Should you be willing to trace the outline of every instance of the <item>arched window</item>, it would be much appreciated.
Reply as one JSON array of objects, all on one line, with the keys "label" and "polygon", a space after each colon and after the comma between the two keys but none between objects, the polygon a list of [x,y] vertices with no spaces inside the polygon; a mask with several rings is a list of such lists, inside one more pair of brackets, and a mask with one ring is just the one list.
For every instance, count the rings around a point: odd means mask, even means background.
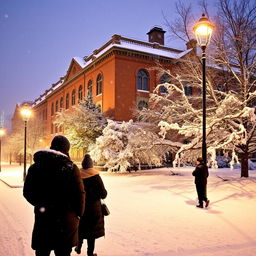
[{"label": "arched window", "polygon": [[55,112],[58,112],[59,109],[57,108],[59,107],[58,104],[58,99],[55,104]]},{"label": "arched window", "polygon": [[70,108],[69,107],[69,94],[66,94],[66,109]]},{"label": "arched window", "polygon": [[92,80],[89,80],[87,87],[87,97],[92,97]]},{"label": "arched window", "polygon": [[[160,77],[160,84],[169,83],[170,83],[170,79],[171,79],[170,75],[169,75],[166,73],[164,74]],[[169,93],[168,92],[167,88],[164,86],[160,86],[160,93],[165,94]]]},{"label": "arched window", "polygon": [[139,70],[137,74],[137,90],[148,91],[149,91],[149,77],[148,73],[144,70]]},{"label": "arched window", "polygon": [[52,101],[51,108],[51,116],[55,115],[54,114],[54,103]]},{"label": "arched window", "polygon": [[64,109],[63,108],[63,97],[61,97],[60,102],[60,110]]},{"label": "arched window", "polygon": [[75,105],[76,99],[76,93],[75,88],[72,92],[72,98],[71,102],[72,106]]},{"label": "arched window", "polygon": [[140,101],[139,101],[138,105],[138,109],[141,110],[144,108],[148,108],[148,103],[146,101],[142,100]]},{"label": "arched window", "polygon": [[82,101],[83,97],[83,90],[82,85],[80,85],[78,91],[78,100],[81,101]]},{"label": "arched window", "polygon": [[102,74],[99,74],[97,77],[96,93],[96,95],[102,94],[102,89],[103,79]]}]

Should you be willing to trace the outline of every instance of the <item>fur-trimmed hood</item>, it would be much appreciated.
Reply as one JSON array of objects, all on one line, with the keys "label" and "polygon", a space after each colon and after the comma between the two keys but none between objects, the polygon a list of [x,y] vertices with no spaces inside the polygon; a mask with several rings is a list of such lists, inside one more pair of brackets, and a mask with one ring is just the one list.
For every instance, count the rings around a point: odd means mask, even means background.
[{"label": "fur-trimmed hood", "polygon": [[83,179],[89,178],[96,175],[99,175],[99,171],[93,168],[89,168],[87,169],[80,169],[81,177]]},{"label": "fur-trimmed hood", "polygon": [[34,162],[37,163],[48,162],[53,160],[54,158],[56,162],[57,158],[60,161],[70,161],[68,156],[59,151],[54,150],[50,149],[45,149],[37,151],[34,155]]}]

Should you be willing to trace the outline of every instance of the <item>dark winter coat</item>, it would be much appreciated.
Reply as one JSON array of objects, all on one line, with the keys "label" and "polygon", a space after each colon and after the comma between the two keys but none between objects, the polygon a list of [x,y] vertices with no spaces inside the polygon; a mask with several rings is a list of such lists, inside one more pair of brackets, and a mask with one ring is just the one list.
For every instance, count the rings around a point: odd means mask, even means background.
[{"label": "dark winter coat", "polygon": [[27,201],[34,206],[35,220],[32,238],[32,248],[35,250],[44,248],[53,249],[65,246],[68,248],[77,245],[78,239],[78,234],[79,216],[82,216],[84,210],[85,194],[82,181],[78,167],[64,154],[58,151],[52,150],[42,150],[35,153],[34,158],[34,163],[29,169],[24,185],[23,194]]},{"label": "dark winter coat", "polygon": [[195,176],[195,184],[207,184],[207,177],[209,176],[208,167],[205,165],[201,163],[197,165],[195,170],[192,173],[193,176]]},{"label": "dark winter coat", "polygon": [[86,169],[81,169],[81,177],[82,177],[86,194],[85,210],[83,215],[80,221],[79,230],[79,236],[81,239],[92,238],[97,238],[101,237],[105,235],[104,221],[104,217],[102,213],[101,204],[101,199],[106,198],[107,192],[98,171],[93,168]]}]

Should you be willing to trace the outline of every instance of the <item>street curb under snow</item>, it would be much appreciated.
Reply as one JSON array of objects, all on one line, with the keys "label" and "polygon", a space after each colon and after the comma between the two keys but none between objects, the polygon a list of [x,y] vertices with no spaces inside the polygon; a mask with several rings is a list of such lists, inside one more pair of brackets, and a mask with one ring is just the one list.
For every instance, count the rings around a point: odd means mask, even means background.
[{"label": "street curb under snow", "polygon": [[0,181],[1,181],[6,185],[11,188],[21,188],[24,186],[22,185],[12,185],[10,184],[6,181],[1,178],[0,177]]}]

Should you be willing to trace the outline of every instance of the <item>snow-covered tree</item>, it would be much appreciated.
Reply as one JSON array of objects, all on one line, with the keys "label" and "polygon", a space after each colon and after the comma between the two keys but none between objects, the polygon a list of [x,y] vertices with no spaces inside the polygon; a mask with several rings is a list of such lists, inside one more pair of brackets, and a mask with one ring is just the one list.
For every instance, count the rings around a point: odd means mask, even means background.
[{"label": "snow-covered tree", "polygon": [[136,123],[131,120],[128,122],[119,122],[108,120],[108,124],[104,130],[102,135],[97,139],[94,147],[90,153],[95,162],[102,164],[109,170],[125,171],[131,167],[138,166],[139,169],[141,164],[155,165],[158,166],[162,164],[164,156],[164,153],[171,149],[171,146],[177,146],[177,142],[175,145],[168,145],[168,142],[164,147],[162,141],[156,133],[152,132],[146,127],[150,124],[140,123]]},{"label": "snow-covered tree", "polygon": [[[24,122],[21,118],[20,120],[17,120],[15,131],[9,134],[8,133],[8,138],[6,141],[6,147],[9,152],[10,162],[12,161],[11,159],[13,156],[17,159],[13,159],[14,161],[18,159],[16,158],[24,154]],[[30,161],[32,161],[32,156],[34,152],[42,147],[41,143],[41,139],[45,136],[45,132],[42,127],[40,122],[39,122],[35,119],[31,118],[27,123],[27,142],[26,146],[27,148],[27,155],[30,157]]]},{"label": "snow-covered tree", "polygon": [[[241,157],[241,176],[248,177],[248,158],[250,154],[256,151],[256,142],[255,133],[256,125],[254,109],[256,95],[255,91],[256,51],[256,2],[249,0],[219,0],[218,5],[218,16],[215,20],[217,29],[208,53],[207,84],[207,141],[208,151],[213,157],[215,162],[215,149],[230,149],[233,153],[232,161],[236,157],[235,153]],[[175,161],[181,158],[185,159],[192,156],[194,151],[198,156],[202,141],[202,115],[200,90],[202,82],[200,57],[191,54],[180,62],[180,70],[168,70],[162,71],[169,75],[170,81],[164,85],[168,89],[168,94],[161,94],[157,91],[151,95],[149,110],[144,109],[140,114],[140,119],[145,121],[156,120],[161,128],[161,135],[172,140],[170,133],[178,135],[187,142],[177,152]],[[191,14],[191,7],[183,5],[180,1],[177,8],[180,19],[169,23],[171,34],[190,41],[192,34],[192,27],[195,23]],[[188,89],[193,91],[193,96],[188,96]],[[203,6],[206,11],[207,7],[204,1]]]},{"label": "snow-covered tree", "polygon": [[66,135],[70,141],[73,148],[82,149],[88,150],[89,147],[95,143],[97,137],[99,137],[102,133],[102,131],[106,125],[107,122],[100,109],[100,107],[96,106],[93,101],[92,97],[87,97],[84,101],[80,102],[78,106],[74,106],[70,111],[62,111],[57,113],[57,118],[55,124],[59,127],[63,127]]}]

